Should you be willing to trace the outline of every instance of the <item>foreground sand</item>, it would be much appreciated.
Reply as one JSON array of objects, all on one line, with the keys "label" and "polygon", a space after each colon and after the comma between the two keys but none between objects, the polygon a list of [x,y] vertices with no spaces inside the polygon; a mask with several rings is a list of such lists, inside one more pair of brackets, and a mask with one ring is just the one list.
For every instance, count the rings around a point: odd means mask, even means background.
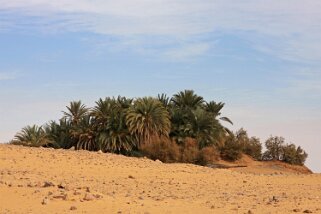
[{"label": "foreground sand", "polygon": [[259,170],[250,172],[235,171],[229,169],[216,169],[186,164],[167,164],[142,158],[130,158],[119,155],[105,154],[83,151],[58,150],[39,148],[29,148],[18,146],[0,145],[0,213],[152,213],[295,213],[321,213],[321,174],[311,174],[307,175],[283,173],[261,174]]}]

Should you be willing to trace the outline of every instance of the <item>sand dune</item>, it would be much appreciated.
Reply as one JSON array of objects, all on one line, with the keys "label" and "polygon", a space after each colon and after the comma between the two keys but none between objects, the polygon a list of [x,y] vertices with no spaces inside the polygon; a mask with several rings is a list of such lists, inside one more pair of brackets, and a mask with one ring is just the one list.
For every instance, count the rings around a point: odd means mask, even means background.
[{"label": "sand dune", "polygon": [[250,167],[231,169],[215,169],[187,164],[167,164],[142,158],[132,158],[111,154],[103,154],[85,151],[59,150],[40,148],[29,148],[18,146],[0,145],[0,213],[152,213],[296,213],[321,213],[321,174],[297,174],[292,169],[287,171],[276,169],[278,173],[273,173],[270,168],[254,165]]}]

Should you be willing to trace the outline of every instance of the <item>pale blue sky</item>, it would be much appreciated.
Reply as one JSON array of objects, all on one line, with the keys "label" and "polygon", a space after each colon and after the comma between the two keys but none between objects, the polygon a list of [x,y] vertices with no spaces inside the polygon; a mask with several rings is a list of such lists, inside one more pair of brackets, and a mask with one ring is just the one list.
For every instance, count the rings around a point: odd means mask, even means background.
[{"label": "pale blue sky", "polygon": [[250,134],[260,137],[263,142],[271,134],[284,136],[287,140],[303,147],[309,154],[307,165],[315,171],[321,172],[321,133],[321,2],[317,0],[304,1],[300,0],[283,0],[279,1],[247,0],[234,1],[224,0],[130,0],[117,1],[101,0],[0,0],[0,142],[5,142],[11,139],[23,126],[35,123],[41,125],[52,119],[58,119],[69,101],[81,99],[89,106],[93,106],[95,100],[101,97],[122,95],[134,97],[148,95],[155,95],[164,92],[170,95],[184,89],[193,89],[208,100],[222,101],[226,103],[224,114],[232,119],[235,124],[232,129],[246,128]]}]

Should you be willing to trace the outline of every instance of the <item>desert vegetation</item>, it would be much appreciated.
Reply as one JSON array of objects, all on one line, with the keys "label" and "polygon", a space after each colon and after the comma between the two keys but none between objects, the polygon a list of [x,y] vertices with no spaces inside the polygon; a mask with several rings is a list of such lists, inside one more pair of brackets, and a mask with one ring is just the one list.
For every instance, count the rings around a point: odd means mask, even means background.
[{"label": "desert vegetation", "polygon": [[116,97],[108,97],[98,100],[93,108],[89,108],[80,101],[72,101],[66,108],[61,119],[57,121],[51,121],[42,126],[33,125],[24,127],[10,143],[34,147],[47,147],[69,149],[109,152],[131,156],[146,156],[154,160],[158,159],[164,162],[181,162],[205,165],[213,163],[220,159],[234,161],[241,158],[242,154],[246,154],[257,160],[265,161],[270,160],[283,161],[292,164],[303,165],[307,157],[306,153],[301,147],[297,147],[293,144],[286,144],[284,138],[271,136],[265,143],[266,151],[262,153],[262,145],[259,139],[255,137],[249,137],[246,131],[242,129],[234,133],[224,126],[224,122],[233,124],[229,118],[221,115],[221,111],[224,106],[223,102],[207,101],[192,90],[184,90],[170,97],[162,93],[156,97],[128,98],[120,96]]}]

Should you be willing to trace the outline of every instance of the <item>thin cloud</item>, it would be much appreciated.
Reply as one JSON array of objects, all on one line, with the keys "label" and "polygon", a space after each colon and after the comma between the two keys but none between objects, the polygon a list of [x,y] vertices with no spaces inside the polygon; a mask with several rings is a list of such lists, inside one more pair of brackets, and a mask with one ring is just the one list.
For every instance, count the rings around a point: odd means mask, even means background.
[{"label": "thin cloud", "polygon": [[[196,35],[209,34],[216,34],[220,32],[238,34],[245,40],[249,41],[253,48],[285,60],[296,61],[316,61],[321,60],[321,44],[319,40],[321,36],[321,2],[317,0],[304,1],[296,0],[273,1],[268,4],[263,0],[227,1],[219,0],[215,1],[209,0],[196,1],[188,0],[125,0],[119,1],[103,0],[71,0],[67,1],[59,0],[55,1],[43,0],[14,0],[8,1],[0,0],[0,11],[6,11],[8,21],[14,25],[19,25],[18,29],[26,27],[35,26],[45,32],[74,31],[87,31],[104,35],[118,36],[126,40],[127,36],[165,36],[178,43],[181,38],[188,38]],[[189,46],[186,46],[176,52],[182,52]],[[207,51],[200,51],[201,55]],[[205,41],[197,41],[201,44]],[[167,52],[171,52],[170,48]]]},{"label": "thin cloud", "polygon": [[13,80],[17,78],[18,76],[19,75],[15,72],[0,72],[0,81],[9,80]]},{"label": "thin cloud", "polygon": [[305,69],[300,69],[296,71],[292,79],[289,80],[290,84],[289,90],[293,92],[294,93],[301,93],[309,95],[307,96],[311,96],[315,97],[316,96],[321,97],[321,71],[317,68],[303,68]]},{"label": "thin cloud", "polygon": [[205,54],[210,48],[210,45],[206,43],[198,43],[194,44],[186,44],[179,47],[168,51],[163,55],[167,58],[174,60],[184,60]]}]

